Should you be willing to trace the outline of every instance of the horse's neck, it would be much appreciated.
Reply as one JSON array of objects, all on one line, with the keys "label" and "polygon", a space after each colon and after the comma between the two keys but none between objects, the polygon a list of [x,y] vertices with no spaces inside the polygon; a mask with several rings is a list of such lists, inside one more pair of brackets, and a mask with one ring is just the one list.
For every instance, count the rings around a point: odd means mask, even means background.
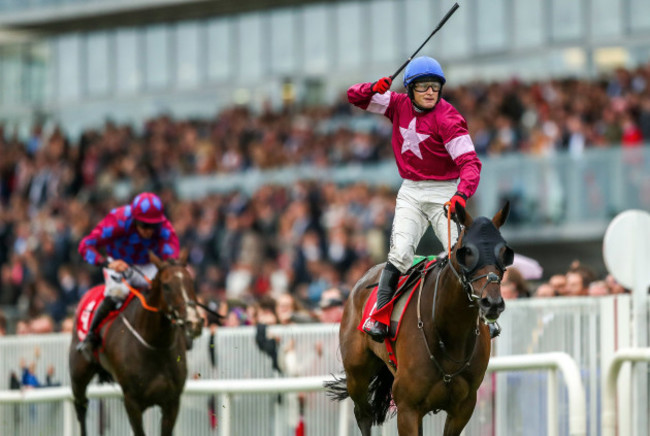
[{"label": "horse's neck", "polygon": [[152,287],[146,295],[147,304],[151,307],[156,308],[157,312],[146,309],[143,305],[138,302],[134,302],[131,314],[127,318],[133,325],[136,331],[147,344],[155,348],[169,348],[175,339],[175,328],[167,318],[163,315],[163,300],[160,290]]},{"label": "horse's neck", "polygon": [[457,277],[451,269],[451,265],[447,265],[441,272],[440,280],[437,292],[438,296],[435,305],[435,320],[436,328],[440,334],[449,340],[461,343],[469,337],[474,336],[477,324],[478,314],[478,309],[475,303],[470,301],[465,290]]}]

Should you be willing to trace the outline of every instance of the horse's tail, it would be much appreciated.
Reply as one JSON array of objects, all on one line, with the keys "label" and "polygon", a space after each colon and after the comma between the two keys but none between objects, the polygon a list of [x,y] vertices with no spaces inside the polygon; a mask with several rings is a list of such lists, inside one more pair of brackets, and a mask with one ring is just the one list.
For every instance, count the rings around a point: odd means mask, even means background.
[{"label": "horse's tail", "polygon": [[340,377],[333,375],[333,380],[324,382],[324,388],[325,386],[327,396],[331,398],[331,400],[336,401],[342,401],[349,397],[349,394],[347,388],[347,380],[346,376]]},{"label": "horse's tail", "polygon": [[[371,378],[368,389],[368,402],[372,415],[372,421],[373,425],[380,425],[384,423],[387,417],[388,412],[392,403],[392,393],[391,391],[394,377],[386,365],[380,365],[379,371]],[[346,376],[338,377],[334,375],[334,380],[323,383],[328,395],[332,400],[341,401],[349,397],[347,386],[347,380]]]},{"label": "horse's tail", "polygon": [[394,377],[386,365],[380,365],[380,369],[371,379],[369,386],[368,398],[373,417],[373,424],[378,425],[383,424],[387,417],[388,412],[392,403],[392,388]]},{"label": "horse's tail", "polygon": [[99,365],[97,365],[98,369],[97,368],[97,373],[99,381],[100,384],[105,383],[112,383],[114,382],[114,378],[112,376],[109,372]]}]

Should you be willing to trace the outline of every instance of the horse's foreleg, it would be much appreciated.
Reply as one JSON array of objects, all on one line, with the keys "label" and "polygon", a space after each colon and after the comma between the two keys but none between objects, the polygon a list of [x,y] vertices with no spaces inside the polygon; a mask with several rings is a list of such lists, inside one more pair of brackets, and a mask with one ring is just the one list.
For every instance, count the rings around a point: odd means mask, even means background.
[{"label": "horse's foreleg", "polygon": [[445,426],[443,436],[459,436],[472,416],[477,400],[476,394],[467,396],[467,399],[454,408],[453,413],[448,413],[445,423]]},{"label": "horse's foreleg", "polygon": [[144,432],[142,416],[143,412],[138,403],[133,399],[131,395],[124,393],[124,403],[133,433],[134,436],[146,436]]},{"label": "horse's foreleg", "polygon": [[417,434],[422,436],[422,418],[419,413],[419,412],[406,406],[398,406],[397,419],[398,432],[399,436],[409,436]]},{"label": "horse's foreleg", "polygon": [[176,421],[179,410],[180,403],[180,399],[166,404],[162,409],[161,434],[161,436],[172,436],[173,429]]}]

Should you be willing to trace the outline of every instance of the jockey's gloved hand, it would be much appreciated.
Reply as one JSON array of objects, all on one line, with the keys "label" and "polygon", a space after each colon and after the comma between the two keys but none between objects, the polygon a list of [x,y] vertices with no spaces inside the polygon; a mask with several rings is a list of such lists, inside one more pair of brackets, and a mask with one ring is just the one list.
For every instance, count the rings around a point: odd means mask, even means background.
[{"label": "jockey's gloved hand", "polygon": [[392,81],[391,77],[384,77],[373,83],[371,89],[374,93],[378,93],[383,94],[389,90],[392,83]]},{"label": "jockey's gloved hand", "polygon": [[467,197],[463,194],[457,191],[454,195],[450,200],[451,205],[450,208],[452,213],[456,213],[456,205],[459,204],[464,208],[465,208]]}]

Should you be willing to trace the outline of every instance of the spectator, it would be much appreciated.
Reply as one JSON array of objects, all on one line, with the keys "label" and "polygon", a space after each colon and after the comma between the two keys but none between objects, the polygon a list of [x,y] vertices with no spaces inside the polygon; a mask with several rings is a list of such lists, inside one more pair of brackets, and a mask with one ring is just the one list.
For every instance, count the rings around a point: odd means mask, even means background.
[{"label": "spectator", "polygon": [[610,294],[608,286],[604,280],[598,280],[590,283],[588,287],[588,291],[587,292],[589,296],[605,296]]},{"label": "spectator", "polygon": [[543,284],[539,285],[534,295],[535,297],[542,298],[546,298],[558,296],[554,288],[548,283],[541,283]]},{"label": "spectator", "polygon": [[54,365],[49,365],[47,369],[46,376],[45,386],[48,387],[54,387],[61,386],[61,382],[57,381],[54,380],[54,377],[55,369]]},{"label": "spectator", "polygon": [[53,319],[48,315],[44,314],[35,318],[30,321],[30,332],[33,334],[42,334],[51,333],[55,331]]},{"label": "spectator", "polygon": [[276,306],[275,310],[278,318],[279,324],[285,325],[297,322],[307,322],[311,321],[311,317],[309,315],[302,307],[294,296],[288,293],[283,293],[276,300]]},{"label": "spectator", "polygon": [[0,310],[0,337],[5,336],[7,333],[7,319],[4,313]]},{"label": "spectator", "polygon": [[619,294],[623,294],[630,293],[630,291],[619,284],[613,276],[614,275],[608,274],[605,279],[605,281],[609,289],[609,293],[614,295]]},{"label": "spectator", "polygon": [[549,285],[554,289],[555,295],[560,296],[565,296],[567,292],[566,287],[567,280],[566,275],[562,274],[554,274],[549,280]]},{"label": "spectator", "polygon": [[586,275],[579,271],[575,270],[569,271],[566,275],[566,296],[584,296],[588,295],[588,290],[589,284]]},{"label": "spectator", "polygon": [[74,331],[75,324],[75,320],[73,316],[68,316],[61,322],[61,326],[60,331],[63,333],[73,333]]},{"label": "spectator", "polygon": [[516,267],[509,267],[504,274],[501,284],[501,294],[504,299],[523,298],[528,298],[530,295],[528,284]]},{"label": "spectator", "polygon": [[24,389],[28,389],[37,388],[42,386],[35,373],[36,365],[36,361],[40,356],[40,351],[35,351],[35,359],[28,366],[25,361],[22,357],[21,359],[20,364],[22,374],[21,379],[21,384]]},{"label": "spectator", "polygon": [[319,321],[323,323],[340,323],[343,315],[344,298],[341,292],[338,288],[330,288],[322,293],[317,313]]},{"label": "spectator", "polygon": [[33,333],[31,332],[30,323],[26,320],[22,319],[17,321],[16,326],[16,334],[19,335],[24,335]]}]

